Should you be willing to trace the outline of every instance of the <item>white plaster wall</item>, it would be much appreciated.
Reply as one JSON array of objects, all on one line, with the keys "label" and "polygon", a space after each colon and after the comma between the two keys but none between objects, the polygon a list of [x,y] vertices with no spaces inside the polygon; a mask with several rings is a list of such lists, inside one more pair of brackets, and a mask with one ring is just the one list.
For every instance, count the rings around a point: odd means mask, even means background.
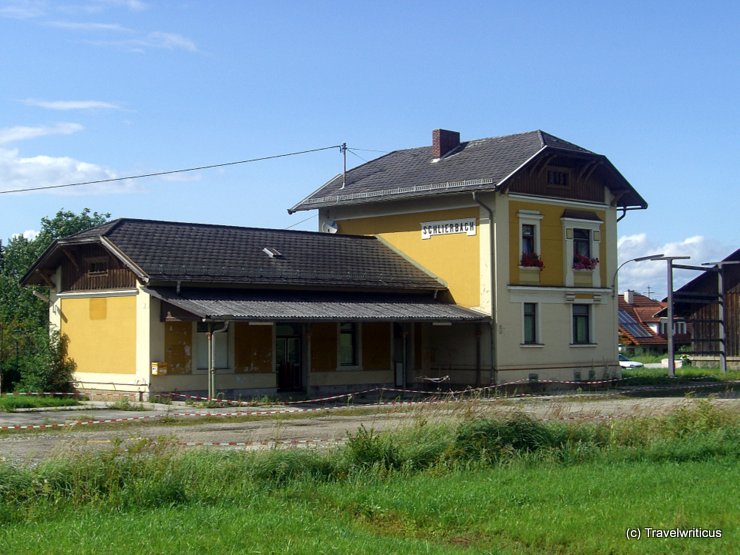
[{"label": "white plaster wall", "polygon": [[143,292],[142,285],[137,282],[136,309],[136,371],[135,378],[138,382],[145,383],[149,383],[151,367],[150,345],[151,315],[151,296]]}]

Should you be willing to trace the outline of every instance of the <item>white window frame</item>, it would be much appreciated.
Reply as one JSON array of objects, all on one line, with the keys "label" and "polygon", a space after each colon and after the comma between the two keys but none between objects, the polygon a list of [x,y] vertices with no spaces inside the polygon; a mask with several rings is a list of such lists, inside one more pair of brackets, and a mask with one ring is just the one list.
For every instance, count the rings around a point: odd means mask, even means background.
[{"label": "white window frame", "polygon": [[590,247],[591,257],[597,257],[600,252],[601,228],[603,221],[599,220],[587,220],[563,217],[561,220],[563,228],[564,256],[565,285],[569,287],[574,286],[575,278],[574,279],[575,272],[587,271],[592,273],[592,278],[591,287],[600,287],[600,272],[598,268],[591,270],[575,270],[573,267],[574,253],[574,229],[585,229],[589,231],[590,239]]},{"label": "white window frame", "polygon": [[518,243],[518,263],[521,268],[521,260],[523,253],[524,242],[523,239],[523,229],[524,225],[534,225],[534,244],[535,252],[542,260],[543,254],[541,251],[541,222],[544,216],[538,211],[522,209],[518,211]]},{"label": "white window frame", "polygon": [[[524,301],[522,304],[522,339],[521,346],[526,348],[539,347],[543,347],[544,345],[541,334],[541,303],[529,301]],[[526,341],[526,316],[525,307],[529,304],[534,305],[535,309],[534,318],[534,328],[535,342],[530,343]]]},{"label": "white window frame", "polygon": [[[673,325],[673,333],[674,335],[687,333],[687,328],[685,320],[679,319],[674,318]],[[668,319],[665,317],[661,317],[658,328],[658,334],[666,337],[667,333]]]},{"label": "white window frame", "polygon": [[[594,303],[573,302],[570,306],[570,338],[571,336],[570,345],[572,347],[594,347],[598,344],[595,335],[595,324]],[[589,335],[587,343],[575,343],[574,316],[574,306],[585,306],[588,310],[588,333]]]}]

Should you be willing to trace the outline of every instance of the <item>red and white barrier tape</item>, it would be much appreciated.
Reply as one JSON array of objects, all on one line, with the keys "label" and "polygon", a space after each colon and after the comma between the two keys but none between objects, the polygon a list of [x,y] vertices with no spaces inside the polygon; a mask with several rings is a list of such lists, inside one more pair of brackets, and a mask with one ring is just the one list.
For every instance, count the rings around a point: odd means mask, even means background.
[{"label": "red and white barrier tape", "polygon": [[345,443],[346,440],[340,439],[293,439],[279,440],[271,439],[269,440],[237,441],[228,441],[222,442],[214,441],[180,442],[179,445],[189,447],[232,447],[255,448],[302,447],[333,447]]},{"label": "red and white barrier tape", "polygon": [[[307,408],[281,408],[265,410],[256,410],[233,412],[171,412],[164,414],[159,414],[106,419],[100,419],[44,424],[4,425],[0,426],[0,430],[34,430],[60,428],[69,428],[77,426],[88,426],[102,424],[128,422],[177,417],[235,417],[268,416],[284,414],[297,414],[327,412],[347,408],[343,405],[338,406]],[[674,385],[668,384],[622,390],[613,393],[617,395],[637,391],[643,392],[651,391],[668,390],[680,388],[693,389],[719,387],[726,385],[735,385],[740,384],[740,379],[720,382],[693,385],[679,384]],[[447,398],[439,400],[409,401],[396,401],[378,402],[368,406],[376,407],[413,406],[448,402]],[[513,382],[483,387],[476,390],[463,390],[455,393],[468,393],[479,390],[498,388],[518,384],[531,383],[527,380]],[[545,382],[540,381],[536,383],[569,383],[588,384],[614,382],[624,380],[603,380],[596,382],[566,382],[552,380]],[[509,395],[509,397],[533,397],[538,395],[530,394]],[[370,392],[378,390],[385,390],[400,391],[390,388],[375,388],[364,392]],[[337,397],[349,396],[353,394],[345,394]],[[357,395],[363,392],[358,392],[353,395]],[[409,390],[399,390],[405,392]]]}]

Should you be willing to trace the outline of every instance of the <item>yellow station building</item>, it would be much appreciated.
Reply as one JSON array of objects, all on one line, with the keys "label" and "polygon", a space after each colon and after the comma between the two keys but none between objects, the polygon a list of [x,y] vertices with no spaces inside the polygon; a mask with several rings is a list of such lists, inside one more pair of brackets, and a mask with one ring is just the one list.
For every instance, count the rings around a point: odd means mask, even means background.
[{"label": "yellow station building", "polygon": [[584,380],[617,376],[617,302],[614,292],[617,263],[617,222],[628,210],[647,208],[643,199],[605,157],[540,131],[461,143],[459,133],[435,129],[431,146],[396,151],[337,176],[289,210],[319,210],[319,232],[303,232],[127,219],[118,220],[54,243],[27,273],[23,283],[50,287],[50,322],[69,337],[69,354],[77,363],[76,379],[81,390],[135,393],[144,398],[162,392],[261,394],[282,391],[344,391],[372,385],[417,386],[426,380],[445,379],[455,385],[483,385],[521,380]]}]

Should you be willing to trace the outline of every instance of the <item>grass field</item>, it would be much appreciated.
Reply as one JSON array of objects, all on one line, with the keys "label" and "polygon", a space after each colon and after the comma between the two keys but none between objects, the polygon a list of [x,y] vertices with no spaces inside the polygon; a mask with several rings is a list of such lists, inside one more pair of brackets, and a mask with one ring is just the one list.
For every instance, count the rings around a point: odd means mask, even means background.
[{"label": "grass field", "polygon": [[[441,426],[419,419],[411,426],[386,435],[362,428],[350,436],[346,446],[332,451],[301,450],[257,452],[181,451],[165,438],[117,447],[107,453],[52,461],[34,468],[0,467],[0,553],[408,553],[730,553],[739,542],[740,436],[737,413],[704,401],[668,416],[584,424],[543,423],[518,415],[502,420],[472,420]],[[722,538],[626,540],[627,528],[722,530]]]},{"label": "grass field", "polygon": [[11,395],[0,395],[0,412],[9,412],[21,408],[45,408],[65,406],[74,406],[80,404],[77,398],[69,396],[60,397],[50,396]]}]

